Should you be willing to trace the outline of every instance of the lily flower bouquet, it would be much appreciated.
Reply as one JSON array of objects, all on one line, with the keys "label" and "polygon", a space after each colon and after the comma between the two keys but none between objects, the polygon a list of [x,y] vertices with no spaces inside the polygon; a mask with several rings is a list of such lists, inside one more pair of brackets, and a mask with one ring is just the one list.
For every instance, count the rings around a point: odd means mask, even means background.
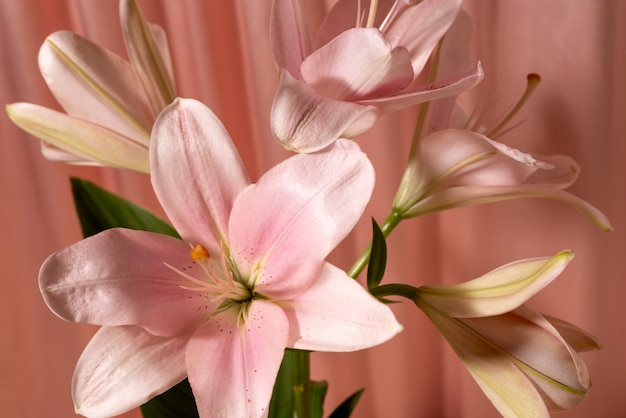
[{"label": "lily flower bouquet", "polygon": [[[357,404],[361,390],[324,414],[323,403],[328,384],[310,379],[310,353],[315,351],[350,352],[386,343],[403,329],[394,314],[394,303],[409,303],[424,313],[442,334],[495,408],[505,417],[541,417],[573,407],[584,398],[590,386],[589,372],[578,352],[601,348],[596,338],[565,321],[532,310],[524,303],[562,273],[574,255],[569,249],[545,257],[513,261],[470,281],[449,285],[410,285],[384,275],[387,256],[386,237],[404,221],[438,211],[509,199],[540,197],[570,204],[603,229],[612,230],[607,218],[594,207],[564,190],[574,182],[580,169],[570,157],[535,156],[497,142],[541,78],[530,73],[526,91],[516,106],[491,128],[461,108],[456,95],[475,87],[483,77],[482,65],[469,54],[472,24],[459,0],[338,0],[314,35],[309,32],[305,10],[300,0],[274,0],[271,6],[271,50],[278,72],[266,146],[283,146],[292,154],[252,182],[227,129],[209,107],[197,100],[178,97],[170,50],[163,29],[147,21],[134,0],[120,0],[120,14],[128,60],[68,30],[52,33],[39,50],[40,71],[63,112],[28,103],[11,103],[6,109],[13,122],[42,141],[44,155],[52,160],[76,164],[95,164],[146,173],[168,221],[85,180],[72,179],[75,203],[85,238],[49,256],[40,268],[39,281],[44,302],[58,316],[68,321],[102,326],[85,349],[75,369],[71,390],[77,414],[93,417],[111,417],[140,406],[145,417],[349,417]],[[416,129],[404,172],[386,219],[372,222],[372,241],[347,271],[325,260],[364,215],[374,189],[376,169],[358,145],[358,136],[371,128],[380,116],[417,105]]]}]

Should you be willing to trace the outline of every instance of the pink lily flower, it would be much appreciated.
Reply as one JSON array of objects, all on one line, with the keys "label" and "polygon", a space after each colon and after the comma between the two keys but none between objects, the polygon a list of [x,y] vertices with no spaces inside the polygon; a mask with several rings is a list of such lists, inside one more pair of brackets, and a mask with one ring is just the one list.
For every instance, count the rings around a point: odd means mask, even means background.
[{"label": "pink lily flower", "polygon": [[[540,77],[534,73],[528,76],[527,90],[512,111],[505,115],[495,127],[487,129],[468,118],[456,103],[456,97],[451,96],[431,103],[424,137],[420,138],[414,147],[393,204],[394,210],[403,217],[408,218],[446,209],[519,198],[535,197],[552,199],[568,204],[582,212],[601,228],[610,232],[613,228],[605,215],[587,202],[565,191],[577,179],[581,168],[572,158],[565,156],[534,156],[512,148],[489,137],[500,133],[525,102],[540,82]],[[441,44],[437,73],[438,77],[448,77],[456,68],[467,66],[471,59],[469,52],[473,33],[473,26],[470,17],[462,10]]]},{"label": "pink lily flower", "polygon": [[78,35],[68,31],[58,31],[47,37],[40,50],[38,59],[40,70],[44,79],[65,113],[30,103],[15,103],[7,106],[7,112],[12,121],[26,131],[42,140],[42,153],[49,159],[68,163],[104,165],[148,172],[148,147],[152,126],[159,112],[175,98],[175,87],[172,67],[166,36],[161,28],[146,21],[134,0],[120,0],[120,18],[130,62]]},{"label": "pink lily flower", "polygon": [[584,398],[590,386],[589,372],[578,352],[601,348],[599,342],[589,334],[564,321],[540,314],[523,305],[525,301],[557,277],[573,257],[572,252],[564,251],[551,258],[528,259],[508,264],[468,282],[450,286],[423,286],[418,289],[415,301],[442,333],[487,397],[504,417],[550,417],[549,411],[560,411],[574,407]]},{"label": "pink lily flower", "polygon": [[420,140],[416,153],[408,164],[393,204],[394,210],[406,218],[418,216],[437,211],[459,207],[519,198],[536,197],[552,199],[568,204],[579,210],[604,230],[612,231],[611,224],[604,214],[585,201],[565,191],[576,179],[580,171],[579,165],[571,158],[564,156],[548,156],[536,157],[511,148],[476,132],[463,129],[446,129],[428,135]]},{"label": "pink lily flower", "polygon": [[480,81],[483,75],[479,64],[472,70],[458,69],[466,72],[444,80],[424,85],[418,78],[434,48],[453,22],[461,6],[461,0],[424,0],[416,4],[407,0],[384,0],[378,1],[340,0],[329,13],[320,29],[315,46],[311,46],[302,4],[299,0],[274,0],[271,19],[271,35],[274,59],[280,70],[280,81],[273,105],[271,119],[272,130],[278,141],[287,148],[299,152],[311,152],[324,148],[340,137],[351,138],[368,130],[380,115],[420,103],[456,94],[472,87]]},{"label": "pink lily flower", "polygon": [[46,303],[58,316],[71,321],[102,325],[78,361],[73,380],[73,395],[77,412],[91,416],[118,415],[145,402],[188,376],[201,417],[258,417],[266,415],[274,383],[285,347],[309,350],[352,351],[382,343],[402,330],[390,309],[378,301],[340,269],[324,261],[327,255],[350,231],[362,213],[373,189],[374,171],[366,156],[351,141],[340,141],[323,153],[293,156],[265,173],[256,184],[252,184],[230,137],[216,116],[200,102],[179,98],[160,115],[153,130],[150,154],[152,183],[162,205],[183,240],[148,232],[112,229],[79,242],[55,254],[42,265],[39,282]]}]

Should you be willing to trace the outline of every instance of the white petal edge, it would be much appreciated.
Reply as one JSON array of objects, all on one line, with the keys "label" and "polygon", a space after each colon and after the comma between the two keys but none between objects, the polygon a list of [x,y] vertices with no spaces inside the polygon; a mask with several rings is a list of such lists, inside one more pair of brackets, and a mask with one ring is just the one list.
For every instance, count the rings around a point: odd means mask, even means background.
[{"label": "white petal edge", "polygon": [[103,327],[95,334],[78,361],[72,382],[72,391],[76,413],[94,418],[104,418],[118,415],[137,407],[172,387],[184,379],[186,375],[185,369],[184,350],[190,335],[174,338],[165,338],[155,337],[138,327]]}]

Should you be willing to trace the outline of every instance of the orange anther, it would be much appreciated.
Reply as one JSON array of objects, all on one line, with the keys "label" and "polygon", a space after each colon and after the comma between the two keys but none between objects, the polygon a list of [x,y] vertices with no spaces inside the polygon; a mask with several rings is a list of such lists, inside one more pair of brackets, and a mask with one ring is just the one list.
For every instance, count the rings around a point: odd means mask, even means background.
[{"label": "orange anther", "polygon": [[200,244],[196,244],[198,245],[195,245],[190,254],[191,259],[194,261],[201,261],[209,259],[210,256],[208,250]]}]

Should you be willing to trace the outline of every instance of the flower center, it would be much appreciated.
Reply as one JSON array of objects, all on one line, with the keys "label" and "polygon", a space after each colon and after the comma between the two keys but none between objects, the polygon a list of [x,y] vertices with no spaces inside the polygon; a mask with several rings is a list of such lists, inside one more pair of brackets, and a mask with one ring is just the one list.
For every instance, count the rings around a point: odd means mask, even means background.
[{"label": "flower center", "polygon": [[203,273],[201,278],[167,264],[165,265],[186,279],[189,283],[180,287],[191,291],[204,293],[208,296],[209,300],[216,303],[218,307],[217,310],[225,309],[235,303],[242,303],[247,302],[253,299],[254,294],[253,290],[234,277],[229,261],[222,253],[220,264],[216,264],[205,247],[200,244],[196,244],[192,249],[190,253],[190,257],[193,262],[202,269]]}]

